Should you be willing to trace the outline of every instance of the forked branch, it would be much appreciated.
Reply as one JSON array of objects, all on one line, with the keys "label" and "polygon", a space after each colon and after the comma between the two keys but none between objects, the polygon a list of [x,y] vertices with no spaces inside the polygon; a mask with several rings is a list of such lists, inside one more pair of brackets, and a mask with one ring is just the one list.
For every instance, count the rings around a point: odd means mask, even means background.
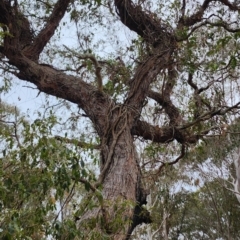
[{"label": "forked branch", "polygon": [[66,46],[64,45],[65,48],[75,56],[79,59],[90,59],[93,64],[95,68],[96,81],[98,86],[98,90],[102,92],[103,91],[103,87],[101,71],[102,68],[101,67],[95,56],[92,54],[79,54],[72,50]]},{"label": "forked branch", "polygon": [[185,156],[186,148],[186,147],[183,143],[181,149],[181,153],[174,161],[168,162],[163,162],[161,166],[159,168],[155,174],[157,175],[161,172],[164,167],[173,165],[179,162],[179,160],[183,158]]},{"label": "forked branch", "polygon": [[[179,20],[179,27],[183,25],[187,27],[193,26],[195,24],[202,21],[202,18],[206,10],[211,2],[220,2],[224,5],[228,7],[229,7],[230,10],[234,11],[238,11],[240,8],[235,3],[231,3],[227,0],[205,0],[201,6],[199,7],[198,11],[193,14],[192,15],[188,17],[183,14]],[[183,3],[182,12],[185,8],[185,4],[184,6],[185,0]]]},{"label": "forked branch", "polygon": [[28,54],[35,54],[38,60],[40,54],[46,45],[54,34],[67,9],[71,0],[58,0],[56,4],[55,4],[52,12],[45,25],[41,31],[39,33],[34,40],[32,44],[26,51]]},{"label": "forked branch", "polygon": [[218,108],[220,109],[210,111],[205,113],[200,116],[195,120],[184,125],[176,127],[179,130],[183,130],[191,127],[192,126],[196,125],[196,124],[210,119],[215,116],[224,115],[228,112],[232,111],[234,109],[239,109],[240,107],[240,102],[239,102],[234,105],[230,107],[226,106],[227,107]]},{"label": "forked branch", "polygon": [[115,0],[116,11],[120,18],[123,24],[127,26],[131,30],[135,32],[149,43],[154,46],[156,46],[162,43],[171,45],[171,43],[174,39],[172,35],[165,25],[161,24],[161,20],[157,18],[150,12],[143,11],[140,5],[134,5],[131,0]]},{"label": "forked branch", "polygon": [[157,92],[150,90],[148,93],[148,97],[153,99],[162,106],[168,116],[170,120],[170,125],[176,125],[181,123],[182,121],[182,116],[181,116],[179,111],[177,107],[173,104],[170,98],[167,98],[167,99],[161,94]]}]

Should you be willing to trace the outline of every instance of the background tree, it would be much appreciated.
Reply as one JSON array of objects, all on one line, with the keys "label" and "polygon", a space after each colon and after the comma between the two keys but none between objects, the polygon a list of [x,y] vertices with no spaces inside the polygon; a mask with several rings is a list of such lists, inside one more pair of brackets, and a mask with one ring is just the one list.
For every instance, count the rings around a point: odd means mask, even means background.
[{"label": "background tree", "polygon": [[[234,162],[239,158],[238,152],[239,140],[239,121],[237,121],[227,129],[228,138],[221,136],[212,137],[196,147],[192,152],[185,155],[181,162],[175,165],[165,167],[161,175],[158,179],[149,177],[147,181],[151,188],[151,192],[149,197],[147,207],[151,213],[152,221],[152,225],[142,225],[135,229],[131,239],[204,239],[215,239],[220,238],[227,239],[234,238],[238,239],[239,235],[238,228],[236,224],[239,219],[239,203],[237,200],[239,197],[239,193],[235,187],[235,183],[238,179]],[[160,154],[156,150],[155,154]]]},{"label": "background tree", "polygon": [[[44,144],[36,158],[31,150],[26,151],[29,155],[28,164],[36,162],[38,168],[42,158],[49,158],[49,162],[43,164],[43,172],[54,162],[51,173],[58,173],[58,179],[51,184],[59,197],[64,197],[64,191],[77,184],[84,183],[86,188],[92,192],[85,199],[75,214],[78,225],[71,221],[70,227],[82,229],[71,232],[94,238],[128,239],[136,226],[142,223],[151,223],[149,213],[143,208],[148,192],[144,186],[144,174],[158,176],[166,166],[175,164],[202,141],[211,136],[223,134],[226,127],[232,123],[239,110],[239,82],[238,78],[239,56],[239,6],[236,2],[226,0],[184,1],[168,1],[154,4],[150,1],[128,1],[117,0],[113,2],[103,1],[72,1],[68,0],[48,1],[20,1],[2,0],[0,4],[1,42],[0,48],[3,73],[11,73],[21,80],[27,81],[35,85],[39,91],[76,104],[81,109],[80,115],[89,119],[95,132],[91,136],[97,144],[84,143],[61,136],[56,136],[54,141],[65,142],[65,146],[52,143],[58,150],[52,149],[50,142],[52,132],[44,126],[39,139]],[[84,167],[85,163],[65,147],[71,144],[99,149],[99,175],[96,179],[91,172],[87,172]],[[118,30],[111,25],[116,22],[136,33],[130,45],[118,45],[120,41],[98,35],[96,40],[96,27],[106,27],[110,35]],[[69,20],[64,21],[73,23],[78,45],[73,48],[60,42],[53,41],[65,15]],[[38,143],[23,136],[24,148],[18,145],[20,155],[14,158],[15,161],[22,161],[26,158],[23,151],[27,146],[36,147]],[[137,153],[136,142],[143,141],[141,145],[152,154],[152,159],[140,159]],[[66,230],[67,223],[55,225],[56,232],[47,233],[46,226],[42,225],[46,235],[50,234],[60,238]],[[116,46],[117,50],[104,55],[101,51],[106,48],[106,41]],[[12,152],[10,143],[4,150],[4,158]],[[50,118],[46,124],[55,124],[55,120]],[[42,126],[42,122],[35,120],[35,126]],[[89,26],[87,35],[82,29]],[[47,195],[45,190],[38,195]],[[4,209],[8,206],[3,202]]]},{"label": "background tree", "polygon": [[218,179],[207,183],[196,191],[189,191],[182,189],[177,193],[167,193],[166,188],[164,192],[162,188],[159,192],[155,191],[157,198],[161,198],[162,201],[156,201],[155,206],[151,207],[153,223],[149,230],[149,226],[144,225],[133,233],[131,239],[216,239],[220,238],[227,239],[239,239],[239,228],[236,226],[239,219],[239,205],[235,196],[227,189],[222,187],[219,183],[223,179]]}]

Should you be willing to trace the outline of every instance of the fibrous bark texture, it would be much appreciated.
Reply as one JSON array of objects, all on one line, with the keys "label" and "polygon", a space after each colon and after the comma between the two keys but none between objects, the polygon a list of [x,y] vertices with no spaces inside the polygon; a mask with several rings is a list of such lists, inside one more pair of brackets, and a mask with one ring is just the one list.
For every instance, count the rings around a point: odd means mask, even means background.
[{"label": "fibrous bark texture", "polygon": [[[171,95],[177,78],[176,61],[176,56],[178,49],[178,42],[183,41],[185,37],[179,36],[179,30],[189,27],[201,21],[204,12],[208,7],[210,3],[217,1],[206,0],[196,13],[191,16],[182,15],[175,30],[162,22],[160,18],[156,18],[151,12],[145,11],[138,5],[129,0],[114,0],[116,12],[121,22],[131,30],[136,32],[141,37],[148,48],[147,52],[142,56],[143,60],[137,64],[132,78],[127,80],[128,91],[123,104],[118,104],[100,88],[87,83],[84,78],[67,74],[51,66],[39,63],[39,57],[46,45],[50,41],[72,0],[58,0],[55,4],[41,31],[36,36],[27,17],[20,11],[16,1],[0,0],[0,23],[5,34],[3,43],[0,47],[0,52],[9,60],[9,64],[16,69],[15,74],[18,78],[35,84],[40,91],[69,101],[78,105],[86,114],[92,122],[101,142],[100,150],[101,154],[101,166],[99,179],[92,189],[101,189],[104,202],[99,207],[87,212],[80,219],[80,225],[92,218],[101,215],[99,229],[114,239],[129,239],[132,231],[138,224],[152,222],[148,212],[142,209],[142,205],[146,203],[147,192],[143,187],[141,171],[139,165],[139,160],[134,143],[134,135],[156,143],[167,143],[175,140],[183,145],[183,154],[185,145],[197,143],[202,135],[207,134],[209,130],[198,134],[192,133],[189,129],[193,125],[217,115],[222,115],[233,108],[223,110],[213,108],[186,125],[178,108],[172,103]],[[155,100],[164,110],[169,119],[169,125],[164,127],[154,126],[144,121],[140,118],[144,103],[147,97]],[[152,91],[150,87],[161,71],[167,71],[168,77],[161,93]],[[116,226],[112,223],[119,213],[115,208],[121,208],[121,225]],[[196,95],[201,92],[189,78],[189,85],[195,89]],[[228,1],[218,1],[229,6]],[[99,74],[98,68],[95,72]]]}]

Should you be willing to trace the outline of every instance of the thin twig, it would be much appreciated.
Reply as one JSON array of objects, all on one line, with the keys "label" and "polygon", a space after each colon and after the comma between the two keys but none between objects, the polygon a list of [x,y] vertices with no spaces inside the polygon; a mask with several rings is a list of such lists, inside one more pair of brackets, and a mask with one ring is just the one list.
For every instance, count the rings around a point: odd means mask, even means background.
[{"label": "thin twig", "polygon": [[12,136],[16,138],[18,147],[22,147],[21,146],[20,140],[17,133],[17,126],[16,122],[1,120],[0,118],[0,122],[2,122],[8,124],[12,124],[14,128],[14,134]]},{"label": "thin twig", "polygon": [[76,139],[71,139],[64,137],[58,136],[58,135],[54,137],[55,139],[60,141],[63,142],[67,143],[74,144],[82,148],[87,148],[99,150],[101,147],[100,145],[88,143],[82,141],[74,140]]},{"label": "thin twig", "polygon": [[224,115],[228,112],[234,109],[235,108],[239,108],[240,102],[239,102],[234,105],[230,107],[225,106],[225,108],[227,109],[223,110],[223,107],[216,110],[210,111],[205,113],[200,116],[195,120],[187,124],[180,126],[175,127],[179,130],[183,130],[195,125],[196,124],[200,122],[205,121],[213,117],[213,116],[220,115]]},{"label": "thin twig", "polygon": [[61,208],[58,213],[54,220],[55,223],[58,218],[60,214],[63,210],[63,209],[67,203],[68,202],[70,201],[70,198],[72,198],[74,194],[73,195],[73,191],[75,187],[75,181],[74,183],[70,191],[70,192],[64,202],[62,206],[61,207]]},{"label": "thin twig", "polygon": [[160,173],[163,168],[163,167],[173,165],[175,164],[181,159],[185,156],[186,146],[183,144],[182,143],[181,153],[174,161],[170,162],[163,162],[161,166],[160,166],[158,170],[155,174],[155,175]]},{"label": "thin twig", "polygon": [[94,65],[95,69],[96,80],[98,85],[98,89],[101,91],[103,91],[102,78],[101,73],[101,69],[102,69],[100,65],[99,64],[99,63],[93,54],[79,54],[69,48],[65,45],[63,45],[67,50],[74,54],[77,58],[82,59],[90,59]]}]

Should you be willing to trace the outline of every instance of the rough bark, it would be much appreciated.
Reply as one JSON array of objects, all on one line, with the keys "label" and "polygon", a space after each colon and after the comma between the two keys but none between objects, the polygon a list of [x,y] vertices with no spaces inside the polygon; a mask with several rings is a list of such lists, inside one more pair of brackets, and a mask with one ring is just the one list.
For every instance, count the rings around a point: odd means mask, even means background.
[{"label": "rough bark", "polygon": [[[142,37],[150,47],[150,51],[146,55],[144,61],[138,65],[132,79],[129,79],[129,91],[123,105],[117,105],[106,93],[87,83],[82,78],[69,75],[52,67],[38,63],[40,54],[53,35],[69,5],[70,0],[58,0],[50,16],[45,25],[38,35],[34,36],[27,18],[20,12],[17,5],[12,6],[11,1],[3,0],[0,3],[0,21],[3,25],[3,30],[10,32],[4,36],[4,43],[0,48],[0,52],[9,59],[9,63],[17,69],[16,76],[20,79],[28,81],[36,85],[39,90],[48,94],[62,98],[76,104],[83,109],[92,122],[101,140],[101,169],[96,188],[101,186],[104,202],[102,206],[86,213],[79,221],[83,222],[100,214],[104,223],[100,226],[101,230],[106,233],[114,239],[128,239],[135,226],[143,222],[147,223],[151,222],[150,215],[142,210],[141,205],[145,204],[147,192],[143,187],[139,165],[139,161],[134,144],[134,135],[156,142],[164,143],[176,140],[183,144],[196,143],[202,134],[195,135],[185,129],[194,124],[216,115],[224,114],[220,110],[208,113],[186,126],[176,106],[172,103],[170,96],[176,81],[173,57],[179,40],[170,28],[160,22],[160,19],[156,19],[148,12],[144,12],[140,6],[135,5],[129,0],[114,0],[117,13],[122,23]],[[154,126],[139,119],[146,97],[151,97],[163,107],[170,120],[169,127]],[[169,73],[169,78],[162,94],[151,91],[150,86],[161,71],[167,69]],[[195,14],[187,18],[181,17],[179,23],[179,30],[184,25],[188,27],[200,21],[204,11],[212,0],[205,1],[199,11]],[[119,205],[126,202],[130,203],[122,213],[123,226],[116,229],[112,224],[115,215],[114,204]]]}]

